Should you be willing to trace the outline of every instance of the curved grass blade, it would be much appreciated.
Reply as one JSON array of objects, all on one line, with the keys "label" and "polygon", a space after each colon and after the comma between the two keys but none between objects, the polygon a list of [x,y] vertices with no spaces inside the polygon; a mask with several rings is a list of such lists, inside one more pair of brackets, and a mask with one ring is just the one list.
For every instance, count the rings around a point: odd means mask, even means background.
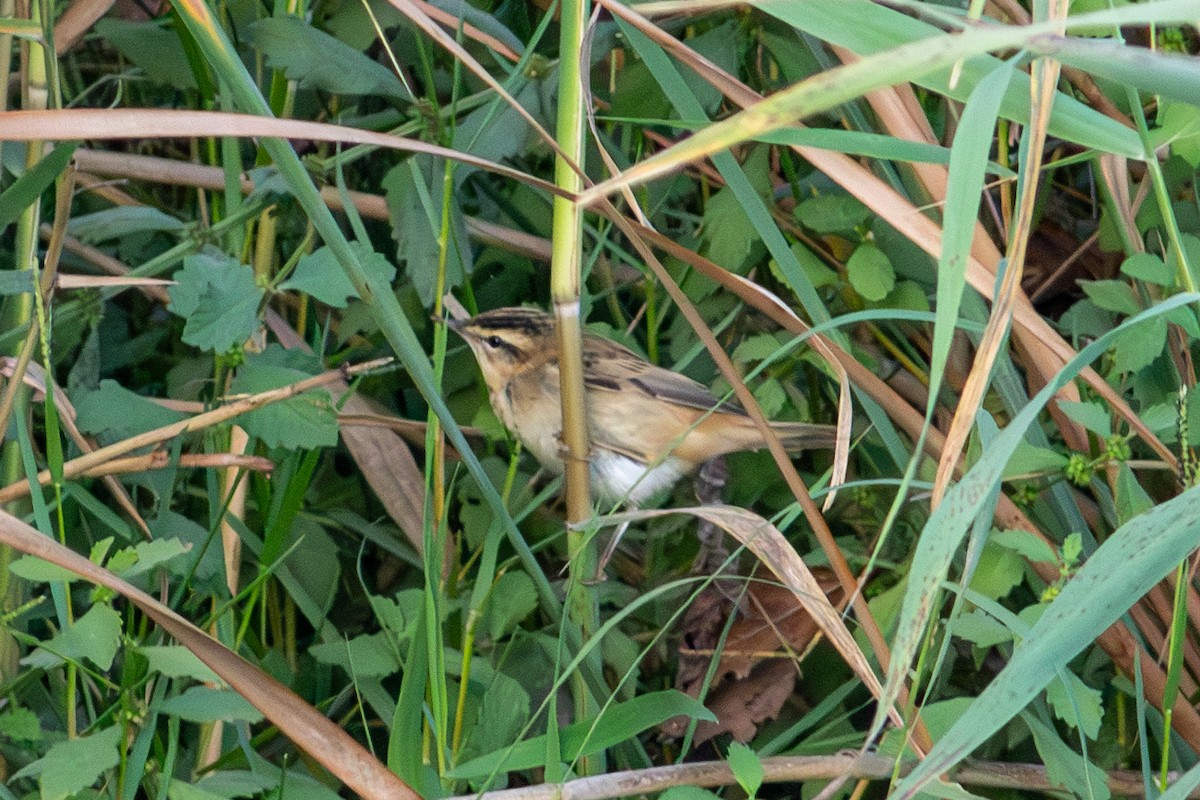
[{"label": "curved grass blade", "polygon": [[971,525],[980,512],[991,490],[1001,478],[1003,470],[1023,438],[1026,430],[1056,392],[1109,347],[1114,338],[1131,325],[1166,313],[1173,309],[1200,300],[1200,294],[1188,293],[1178,295],[1128,320],[1089,344],[1048,383],[996,438],[994,442],[962,479],[948,491],[944,500],[932,513],[921,534],[914,556],[893,644],[893,656],[883,694],[872,725],[871,738],[881,730],[885,720],[885,710],[893,704],[908,675],[911,662],[922,640],[937,597],[954,555]]},{"label": "curved grass blade", "polygon": [[64,109],[66,110],[0,112],[0,141],[20,141],[33,140],[70,141],[77,139],[81,130],[87,131],[89,139],[193,138],[202,136],[225,137],[269,137],[362,144],[449,159],[512,179],[553,194],[562,194],[554,185],[523,172],[467,153],[400,136],[327,123],[216,111],[141,109]]}]

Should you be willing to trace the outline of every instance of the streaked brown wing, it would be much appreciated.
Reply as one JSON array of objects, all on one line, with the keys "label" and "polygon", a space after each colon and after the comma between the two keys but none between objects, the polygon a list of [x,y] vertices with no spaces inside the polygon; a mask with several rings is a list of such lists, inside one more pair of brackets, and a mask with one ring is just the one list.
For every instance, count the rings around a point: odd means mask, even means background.
[{"label": "streaked brown wing", "polygon": [[719,402],[707,387],[678,373],[651,364],[624,347],[610,340],[589,336],[585,346],[585,382],[590,388],[608,391],[622,391],[635,390],[648,396],[690,408],[706,411],[715,408],[721,411],[740,414],[744,413],[736,404]]}]

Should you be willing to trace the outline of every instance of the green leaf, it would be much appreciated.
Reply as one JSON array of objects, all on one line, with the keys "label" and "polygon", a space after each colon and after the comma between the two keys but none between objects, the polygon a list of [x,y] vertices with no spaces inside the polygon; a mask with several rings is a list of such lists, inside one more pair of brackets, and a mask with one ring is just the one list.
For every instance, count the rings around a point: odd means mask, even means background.
[{"label": "green leaf", "polygon": [[1153,132],[1154,142],[1169,141],[1172,154],[1181,157],[1194,169],[1200,166],[1200,108],[1190,104],[1164,100],[1159,101],[1159,128]]},{"label": "green leaf", "polygon": [[94,784],[104,772],[116,766],[120,759],[119,745],[122,738],[122,726],[116,725],[94,734],[58,743],[51,747],[44,757],[31,763],[16,773],[13,777],[25,777],[40,776],[41,800],[64,800]]},{"label": "green leaf", "polygon": [[1113,369],[1119,373],[1135,373],[1148,366],[1163,353],[1166,346],[1168,327],[1167,319],[1161,316],[1145,320],[1121,332],[1118,336],[1113,359]]},{"label": "green leaf", "polygon": [[346,641],[332,641],[316,644],[309,648],[309,652],[318,662],[339,666],[357,679],[374,678],[381,678],[396,674],[400,669],[400,660],[395,648],[387,634],[381,633],[363,634]]},{"label": "green leaf", "polygon": [[1047,699],[1056,717],[1072,727],[1081,731],[1090,739],[1095,740],[1099,733],[1104,711],[1101,692],[1089,686],[1073,672],[1065,670],[1047,686],[1046,693]]},{"label": "green leaf", "polygon": [[44,739],[38,716],[28,708],[18,707],[0,714],[0,737],[13,741],[34,742]]},{"label": "green leaf", "polygon": [[228,795],[221,795],[213,793],[174,778],[172,778],[167,790],[168,800],[227,800]]},{"label": "green leaf", "polygon": [[[710,197],[704,207],[701,235],[706,257],[733,272],[744,275],[750,266],[761,259],[766,249],[735,186],[726,186]],[[755,195],[760,198],[770,191],[768,147],[755,147],[741,167]]]},{"label": "green leaf", "polygon": [[736,781],[751,800],[755,797],[764,780],[764,772],[761,760],[753,750],[744,744],[735,741],[730,744],[727,756],[727,761]]},{"label": "green leaf", "polygon": [[986,597],[996,600],[1003,598],[1014,588],[1020,584],[1024,576],[1024,564],[1018,554],[1009,549],[1001,547],[989,541],[985,544],[977,566],[970,579],[969,588]]},{"label": "green leaf", "polygon": [[1112,424],[1110,412],[1102,405],[1098,403],[1069,401],[1059,401],[1058,406],[1070,419],[1104,439],[1112,434]]},{"label": "green leaf", "polygon": [[1023,440],[1018,445],[1016,451],[1005,467],[1002,473],[1005,478],[1031,474],[1049,474],[1061,471],[1068,462],[1067,457],[1056,451],[1045,448],[1037,447]]},{"label": "green leaf", "polygon": [[1100,308],[1128,315],[1139,313],[1142,309],[1141,304],[1134,295],[1132,288],[1125,281],[1115,280],[1099,280],[1095,281],[1081,280],[1077,282],[1088,297]]},{"label": "green leaf", "polygon": [[804,200],[796,207],[794,215],[804,226],[817,233],[826,234],[852,231],[868,219],[871,212],[862,202],[849,194],[829,193]]},{"label": "green leaf", "polygon": [[194,72],[190,65],[179,35],[165,28],[157,22],[134,22],[111,18],[99,20],[95,25],[95,31],[110,42],[127,59],[141,69],[147,79],[156,83],[165,84],[179,90],[195,90],[197,86]]},{"label": "green leaf", "polygon": [[139,205],[135,206],[122,206],[73,217],[68,224],[68,233],[88,243],[93,243],[126,237],[132,234],[162,232],[180,232],[184,226],[183,222],[151,206]]},{"label": "green leaf", "polygon": [[[28,207],[37,201],[41,195],[63,172],[79,144],[67,142],[58,144],[52,151],[41,158],[37,163],[27,170],[10,186],[0,194],[0,233]],[[31,273],[23,271],[11,274],[14,278],[17,274],[23,277],[28,287],[18,291],[31,291],[32,285],[29,281]],[[0,291],[0,294],[9,294],[17,292]],[[5,272],[5,278],[10,277],[10,273]]]},{"label": "green leaf", "polygon": [[[626,740],[673,717],[683,715],[697,719],[715,721],[713,714],[698,701],[676,690],[667,690],[648,694],[608,707],[597,720],[588,720],[560,729],[560,761],[570,762],[582,755],[589,755]],[[458,779],[487,776],[492,773],[533,768],[546,762],[546,736],[538,736],[458,765],[447,773],[447,777]]]},{"label": "green leaf", "polygon": [[111,563],[107,566],[126,580],[131,580],[152,570],[161,565],[190,552],[191,546],[175,538],[159,538],[148,542],[143,542],[119,552],[130,552],[134,555],[129,565],[118,569]]},{"label": "green leaf", "polygon": [[181,645],[142,645],[137,647],[137,651],[148,660],[150,670],[171,678],[189,678],[200,682],[221,683],[220,678],[189,649]]},{"label": "green leaf", "polygon": [[1111,796],[1104,771],[1084,759],[1061,739],[1055,730],[1044,724],[1029,713],[1022,713],[1021,718],[1033,733],[1035,745],[1047,771],[1047,777],[1052,784],[1067,790],[1079,797],[1087,797],[1091,800],[1109,800]]},{"label": "green leaf", "polygon": [[[383,179],[393,236],[397,246],[397,259],[405,265],[406,273],[425,308],[432,307],[438,287],[438,264],[441,257],[438,242],[442,222],[442,160],[416,156],[393,168]],[[448,290],[461,285],[470,271],[472,255],[462,213],[452,196],[451,208],[446,211],[450,216],[450,243],[446,256],[444,289]],[[460,167],[455,173],[456,177],[464,173]]]},{"label": "green leaf", "polygon": [[170,409],[123,387],[114,380],[105,379],[101,381],[98,389],[73,397],[77,414],[76,425],[83,431],[89,433],[100,433],[114,431],[121,439],[179,422],[188,416],[184,413]]},{"label": "green leaf", "polygon": [[[826,286],[836,286],[840,280],[838,272],[828,266],[806,246],[800,242],[794,242],[790,248],[804,275],[814,289]],[[769,264],[773,275],[782,282],[787,282],[786,276],[778,263],[773,258]]]},{"label": "green leaf", "polygon": [[35,556],[22,556],[9,565],[9,569],[15,575],[29,581],[36,582],[68,582],[79,580],[80,576],[68,569],[44,560]]},{"label": "green leaf", "polygon": [[1010,549],[1032,562],[1057,563],[1057,553],[1051,545],[1031,532],[1021,529],[1012,529],[992,533],[990,540],[1000,546]]},{"label": "green leaf", "polygon": [[519,622],[527,618],[537,607],[536,593],[532,580],[523,571],[515,570],[502,574],[496,581],[491,594],[491,611],[488,629],[493,640],[499,640],[513,631]]},{"label": "green leaf", "polygon": [[[318,301],[337,308],[345,308],[349,299],[357,299],[359,295],[344,272],[338,264],[331,250],[327,246],[301,257],[291,278],[281,285],[279,289],[300,291],[308,294]],[[373,251],[369,246],[358,242],[352,242],[351,245],[368,275],[381,285],[391,284],[397,270],[383,255]]]},{"label": "green leaf", "polygon": [[708,790],[699,787],[691,786],[673,786],[659,796],[659,800],[720,800],[720,796]]},{"label": "green leaf", "polygon": [[256,284],[252,270],[224,256],[200,254],[185,257],[183,268],[175,274],[176,285],[170,287],[171,311],[187,319],[182,338],[185,342],[206,351],[225,353],[246,341],[258,328],[258,308],[265,291]]},{"label": "green leaf", "polygon": [[761,258],[764,251],[763,245],[733,189],[725,187],[712,196],[705,205],[702,237],[705,244],[704,256],[733,273],[745,274],[749,266]]},{"label": "green leaf", "polygon": [[79,662],[88,659],[103,671],[110,669],[119,647],[122,628],[121,616],[108,605],[99,604],[94,606],[72,624],[25,658],[21,660],[22,664],[35,668],[49,669],[66,661]]},{"label": "green leaf", "polygon": [[336,94],[363,95],[377,95],[399,100],[412,99],[398,78],[391,70],[328,34],[316,29],[298,17],[287,15],[258,21],[249,26],[251,38],[265,56],[270,67],[282,71],[289,80],[294,80],[304,86]]},{"label": "green leaf", "polygon": [[847,271],[849,280],[854,289],[865,299],[871,301],[882,301],[895,287],[896,276],[890,260],[884,252],[872,243],[863,243],[857,247],[847,262]]},{"label": "green leaf", "polygon": [[1175,277],[1172,269],[1157,256],[1150,253],[1136,253],[1124,260],[1120,267],[1120,271],[1127,276],[1149,283],[1165,287],[1172,287],[1175,282]]},{"label": "green leaf", "polygon": [[[239,417],[240,424],[252,435],[259,438],[268,446],[289,449],[329,447],[336,444],[338,431],[336,414],[329,391],[318,388],[288,399],[263,406]],[[296,367],[303,362],[275,343],[260,353],[248,354],[231,386],[232,392],[253,394],[287,386],[317,374]]]},{"label": "green leaf", "polygon": [[952,634],[979,647],[984,648],[992,647],[999,644],[1013,641],[1014,635],[1012,631],[1002,623],[990,615],[977,609],[962,614],[953,620],[951,627]]},{"label": "green leaf", "polygon": [[1124,524],[1153,507],[1154,501],[1138,482],[1128,464],[1122,462],[1118,467],[1114,490],[1114,503],[1117,512],[1118,524]]},{"label": "green leaf", "polygon": [[733,353],[732,357],[735,362],[742,364],[761,361],[771,358],[781,349],[782,345],[778,338],[774,335],[769,333],[761,333],[747,338],[738,344]]},{"label": "green leaf", "polygon": [[529,720],[531,702],[528,694],[517,680],[503,673],[496,672],[483,694],[476,720],[466,740],[461,758],[465,760],[497,751],[501,751],[514,741],[518,740],[522,730]]},{"label": "green leaf", "polygon": [[181,694],[168,699],[159,706],[160,713],[178,717],[186,721],[201,723],[214,722],[220,720],[241,720],[253,723],[259,722],[263,719],[262,714],[243,697],[232,690],[217,689],[209,686],[193,686]]}]

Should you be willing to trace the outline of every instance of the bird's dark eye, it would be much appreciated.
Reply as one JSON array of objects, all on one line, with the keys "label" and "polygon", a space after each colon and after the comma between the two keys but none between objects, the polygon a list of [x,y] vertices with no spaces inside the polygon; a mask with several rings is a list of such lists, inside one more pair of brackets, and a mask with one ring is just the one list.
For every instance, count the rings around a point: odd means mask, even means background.
[{"label": "bird's dark eye", "polygon": [[500,336],[492,335],[485,338],[484,341],[487,345],[493,348],[498,348],[504,343]]}]

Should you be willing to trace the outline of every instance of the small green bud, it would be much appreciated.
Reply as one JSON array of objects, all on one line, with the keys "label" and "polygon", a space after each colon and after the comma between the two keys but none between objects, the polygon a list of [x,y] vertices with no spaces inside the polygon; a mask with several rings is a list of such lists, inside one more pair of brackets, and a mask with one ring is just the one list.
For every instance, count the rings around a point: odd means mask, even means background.
[{"label": "small green bud", "polygon": [[1089,460],[1081,454],[1076,453],[1071,455],[1064,469],[1065,477],[1078,487],[1087,487],[1090,483],[1093,473],[1093,468]]}]

